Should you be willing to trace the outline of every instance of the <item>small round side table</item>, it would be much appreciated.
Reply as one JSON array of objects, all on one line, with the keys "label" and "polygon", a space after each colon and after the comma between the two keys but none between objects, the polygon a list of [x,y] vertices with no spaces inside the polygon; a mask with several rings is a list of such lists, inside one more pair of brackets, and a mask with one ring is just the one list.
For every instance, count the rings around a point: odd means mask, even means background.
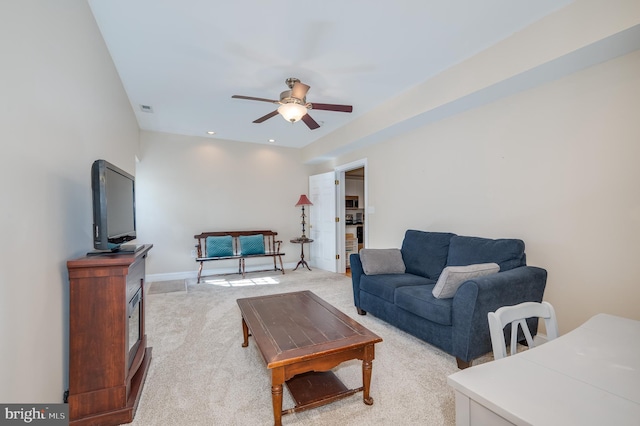
[{"label": "small round side table", "polygon": [[308,238],[297,238],[289,240],[292,243],[301,244],[301,253],[300,260],[297,264],[293,271],[297,270],[299,266],[303,266],[307,268],[307,269],[311,271],[311,270],[307,262],[305,261],[304,256],[304,244],[313,242],[315,240]]}]

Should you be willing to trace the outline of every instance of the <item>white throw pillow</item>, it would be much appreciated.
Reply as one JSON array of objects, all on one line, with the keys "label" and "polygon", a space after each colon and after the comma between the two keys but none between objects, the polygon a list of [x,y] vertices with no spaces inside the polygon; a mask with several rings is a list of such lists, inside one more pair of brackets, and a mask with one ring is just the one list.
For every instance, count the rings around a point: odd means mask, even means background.
[{"label": "white throw pillow", "polygon": [[495,263],[485,263],[483,264],[475,264],[464,266],[449,266],[444,268],[437,282],[432,291],[433,296],[440,299],[447,298],[452,298],[460,285],[468,280],[479,277],[499,272],[500,266]]},{"label": "white throw pillow", "polygon": [[384,274],[401,274],[405,273],[405,266],[400,249],[362,249],[359,254],[363,269],[365,274],[369,275]]}]

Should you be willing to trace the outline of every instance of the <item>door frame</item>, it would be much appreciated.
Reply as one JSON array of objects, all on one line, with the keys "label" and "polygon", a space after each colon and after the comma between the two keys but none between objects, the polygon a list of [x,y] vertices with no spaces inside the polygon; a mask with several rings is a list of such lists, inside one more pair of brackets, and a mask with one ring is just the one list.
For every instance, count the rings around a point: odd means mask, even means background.
[{"label": "door frame", "polygon": [[345,172],[360,168],[364,168],[364,200],[361,201],[364,208],[364,226],[363,230],[364,246],[367,247],[369,239],[368,236],[369,225],[368,210],[368,162],[366,157],[362,159],[357,160],[335,167],[334,170],[339,184],[337,190],[337,205],[339,221],[337,229],[336,241],[338,252],[340,254],[337,267],[338,273],[345,273],[346,269],[345,248],[345,239]]}]

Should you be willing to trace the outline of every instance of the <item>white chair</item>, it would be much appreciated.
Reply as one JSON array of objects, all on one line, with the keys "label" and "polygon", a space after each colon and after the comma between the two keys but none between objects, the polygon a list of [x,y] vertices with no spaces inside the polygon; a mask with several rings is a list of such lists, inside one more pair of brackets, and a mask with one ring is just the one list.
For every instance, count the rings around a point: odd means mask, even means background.
[{"label": "white chair", "polygon": [[525,302],[517,305],[501,307],[494,312],[488,312],[488,319],[493,350],[494,355],[494,359],[499,359],[507,356],[506,351],[504,329],[506,325],[511,324],[511,355],[515,355],[517,348],[518,325],[522,328],[527,344],[530,348],[534,348],[534,342],[525,319],[535,317],[544,319],[547,333],[547,339],[551,340],[559,336],[556,316],[553,306],[547,302],[538,303],[536,302]]}]

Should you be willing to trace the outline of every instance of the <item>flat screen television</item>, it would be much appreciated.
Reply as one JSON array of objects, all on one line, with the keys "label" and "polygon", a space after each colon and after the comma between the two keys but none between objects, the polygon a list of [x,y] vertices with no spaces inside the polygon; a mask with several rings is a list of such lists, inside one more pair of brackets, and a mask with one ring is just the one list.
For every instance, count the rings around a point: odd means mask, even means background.
[{"label": "flat screen television", "polygon": [[135,180],[133,176],[123,170],[104,160],[97,160],[92,164],[91,175],[93,210],[93,245],[96,253],[115,252],[119,253],[126,252],[135,252],[139,246],[133,244],[125,245],[124,243],[136,239],[135,188]]}]

